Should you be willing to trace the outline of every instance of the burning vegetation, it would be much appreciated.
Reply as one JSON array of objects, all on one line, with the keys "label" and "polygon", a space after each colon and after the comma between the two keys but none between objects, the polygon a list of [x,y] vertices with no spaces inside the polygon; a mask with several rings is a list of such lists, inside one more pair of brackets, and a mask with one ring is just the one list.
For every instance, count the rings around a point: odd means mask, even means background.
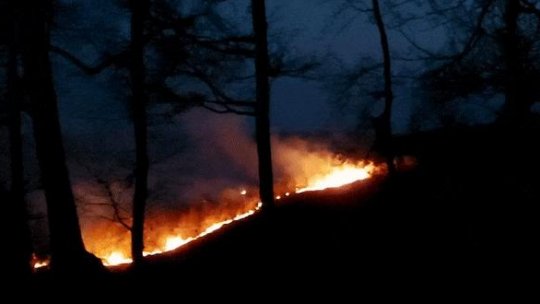
[{"label": "burning vegetation", "polygon": [[[148,213],[145,229],[145,256],[158,254],[176,249],[213,232],[230,223],[244,219],[256,213],[262,207],[256,186],[238,186],[240,187],[225,189],[216,200],[201,200],[192,203],[184,209],[152,212]],[[275,181],[276,201],[279,202],[284,198],[300,193],[338,187],[370,178],[373,174],[381,174],[385,170],[383,165],[379,166],[371,162],[347,160],[320,146],[315,146],[303,140],[292,139],[288,140],[273,140],[280,152],[276,154],[275,161],[279,178]],[[94,219],[90,225],[83,225],[83,237],[87,249],[101,259],[104,265],[111,266],[131,263],[130,250],[130,230],[117,221]],[[48,260],[33,258],[34,268],[48,266]]]}]

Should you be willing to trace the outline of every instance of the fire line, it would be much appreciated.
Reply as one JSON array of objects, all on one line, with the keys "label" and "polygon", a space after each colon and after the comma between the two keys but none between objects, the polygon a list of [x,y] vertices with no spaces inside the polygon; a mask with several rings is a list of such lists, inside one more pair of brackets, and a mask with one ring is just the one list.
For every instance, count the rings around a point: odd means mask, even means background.
[{"label": "fire line", "polygon": [[[304,185],[296,186],[294,193],[300,193],[312,191],[321,191],[326,189],[339,187],[370,178],[378,168],[374,164],[361,162],[354,164],[344,162],[340,164],[330,166],[320,173],[307,178]],[[237,214],[225,220],[220,220],[210,223],[199,233],[194,236],[187,237],[177,234],[173,234],[162,237],[165,240],[161,246],[156,246],[150,251],[143,252],[143,256],[148,256],[155,255],[174,250],[214,232],[231,223],[242,220],[254,214],[261,209],[262,204],[259,200],[251,209]],[[94,252],[102,261],[105,266],[113,266],[132,263],[132,259],[124,253],[129,251],[116,248],[108,248],[101,252]],[[48,267],[49,261],[46,259],[37,259],[34,255],[33,266],[36,269],[44,267]],[[294,195],[288,190],[276,196],[277,200]],[[247,202],[247,198],[250,194],[247,189],[242,189],[239,193]],[[250,197],[250,199],[255,199],[255,197]]]}]

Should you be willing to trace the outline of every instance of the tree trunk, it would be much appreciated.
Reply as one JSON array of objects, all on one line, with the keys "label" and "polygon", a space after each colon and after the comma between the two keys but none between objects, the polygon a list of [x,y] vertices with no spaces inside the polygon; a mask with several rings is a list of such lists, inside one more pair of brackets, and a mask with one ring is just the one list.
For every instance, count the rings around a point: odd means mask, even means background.
[{"label": "tree trunk", "polygon": [[21,129],[21,112],[20,105],[22,100],[17,72],[18,68],[18,44],[17,39],[18,35],[15,11],[10,9],[11,18],[10,23],[11,28],[9,33],[10,37],[8,47],[8,59],[6,71],[7,89],[7,98],[9,105],[9,112],[8,116],[11,166],[11,189],[9,199],[7,203],[6,210],[7,218],[11,219],[8,226],[10,230],[6,238],[6,242],[12,250],[7,250],[11,256],[8,260],[6,267],[12,269],[15,276],[21,276],[27,278],[31,273],[30,261],[32,253],[32,246],[31,235],[28,223],[28,215],[26,207],[24,187],[23,164],[22,136]]},{"label": "tree trunk", "polygon": [[380,38],[381,47],[383,55],[384,75],[384,92],[385,104],[384,111],[378,119],[378,124],[376,124],[376,140],[379,145],[380,151],[386,161],[390,175],[395,172],[394,157],[394,152],[392,146],[391,116],[394,96],[393,97],[390,50],[387,35],[378,0],[372,0],[373,12]]},{"label": "tree trunk", "polygon": [[503,37],[503,53],[506,71],[505,76],[505,103],[502,115],[500,121],[508,126],[515,126],[524,119],[529,111],[528,99],[525,95],[526,88],[522,88],[521,84],[525,81],[523,73],[522,61],[520,57],[520,42],[518,30],[518,21],[520,13],[520,4],[519,0],[507,0],[505,10],[504,17],[505,27]]},{"label": "tree trunk", "polygon": [[144,222],[146,202],[148,194],[148,176],[149,164],[147,146],[147,115],[146,111],[147,99],[145,91],[144,39],[144,27],[149,9],[149,4],[148,0],[131,0],[131,57],[130,72],[132,96],[133,122],[136,148],[135,187],[133,201],[133,220],[131,233],[133,266],[136,267],[141,264],[143,260],[144,238]]},{"label": "tree trunk", "polygon": [[49,31],[52,8],[52,1],[36,0],[25,0],[22,5],[25,15],[21,22],[22,38],[21,46],[26,89],[31,105],[31,112],[37,157],[41,173],[41,180],[47,202],[48,220],[50,236],[51,258],[51,268],[61,274],[85,273],[98,269],[100,262],[86,251],[83,243],[75,204],[66,163],[56,98],[49,55],[50,40]]},{"label": "tree trunk", "polygon": [[274,205],[273,175],[271,149],[270,126],[270,120],[269,116],[270,108],[269,62],[267,34],[267,26],[265,0],[252,0],[252,20],[256,44],[256,56],[255,60],[256,76],[256,97],[257,101],[256,110],[256,132],[257,150],[259,166],[259,186],[260,196],[264,209],[272,209]]}]

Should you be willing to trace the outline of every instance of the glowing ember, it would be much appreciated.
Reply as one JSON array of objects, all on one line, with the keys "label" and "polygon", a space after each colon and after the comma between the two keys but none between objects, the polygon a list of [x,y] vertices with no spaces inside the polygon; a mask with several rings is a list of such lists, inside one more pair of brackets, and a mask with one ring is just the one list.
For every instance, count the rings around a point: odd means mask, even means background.
[{"label": "glowing ember", "polygon": [[49,265],[49,261],[45,260],[46,261],[38,261],[33,264],[33,266],[35,269],[44,268],[42,267],[47,267]]},{"label": "glowing ember", "polygon": [[45,268],[43,267],[48,267],[49,263],[49,260],[38,257],[36,254],[32,254],[31,263],[31,264],[34,269]]}]

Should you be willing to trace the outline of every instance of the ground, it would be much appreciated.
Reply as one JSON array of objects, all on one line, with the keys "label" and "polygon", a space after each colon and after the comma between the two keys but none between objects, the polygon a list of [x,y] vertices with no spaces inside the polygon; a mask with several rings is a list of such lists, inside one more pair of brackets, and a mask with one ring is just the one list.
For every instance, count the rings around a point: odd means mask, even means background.
[{"label": "ground", "polygon": [[[97,283],[99,292],[112,291],[118,295],[127,292],[143,296],[154,295],[165,296],[170,293],[181,295],[220,296],[227,299],[258,290],[263,294],[269,291],[275,296],[292,290],[297,294],[329,293],[342,296],[361,296],[375,288],[381,288],[392,294],[399,288],[423,294],[428,290],[468,291],[487,285],[493,288],[532,276],[536,237],[534,209],[540,198],[539,179],[539,151],[534,142],[539,134],[536,129],[513,133],[492,128],[477,128],[464,130],[441,131],[400,138],[396,147],[400,153],[414,155],[419,163],[414,170],[402,171],[393,178],[379,177],[336,190],[301,194],[288,199],[273,214],[259,214],[229,227],[177,251],[149,259],[147,266],[137,271],[114,269]],[[49,290],[50,273],[35,276],[35,285]],[[228,291],[222,295],[214,292]]]}]

